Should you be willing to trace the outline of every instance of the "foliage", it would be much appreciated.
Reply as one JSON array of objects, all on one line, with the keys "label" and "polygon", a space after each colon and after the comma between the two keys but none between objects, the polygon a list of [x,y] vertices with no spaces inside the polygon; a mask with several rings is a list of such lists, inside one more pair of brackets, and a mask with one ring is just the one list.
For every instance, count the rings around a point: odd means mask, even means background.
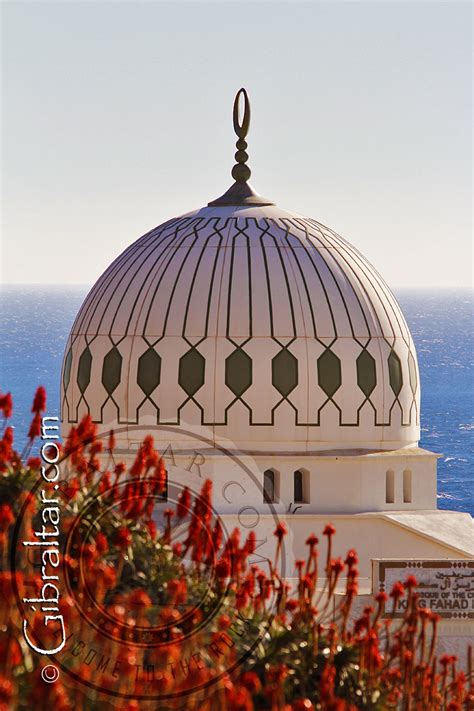
[{"label": "foliage", "polygon": [[[17,598],[40,591],[43,581],[15,537],[25,540],[39,527],[41,503],[34,488],[40,479],[41,460],[30,456],[33,442],[40,434],[41,416],[46,404],[46,393],[39,387],[34,403],[28,444],[21,456],[14,450],[13,429],[7,425],[13,406],[9,395],[0,395],[5,424],[0,445],[0,547],[3,555],[0,576],[0,644],[2,664],[0,675],[0,711],[11,709],[100,710],[112,708],[247,711],[266,709],[273,711],[384,709],[428,710],[469,708],[474,697],[454,657],[435,658],[438,615],[419,607],[414,577],[395,585],[389,597],[381,592],[356,620],[352,612],[358,577],[356,551],[350,550],[344,560],[332,557],[333,526],[329,523],[322,532],[328,542],[326,559],[320,564],[316,535],[307,537],[307,559],[297,561],[298,584],[294,591],[280,576],[280,559],[286,528],[281,522],[275,530],[275,556],[266,569],[251,563],[257,540],[252,532],[244,542],[236,529],[227,538],[212,506],[212,483],[206,481],[197,497],[184,487],[173,510],[159,503],[166,485],[165,466],[150,437],[145,438],[130,468],[114,459],[115,435],[101,442],[90,416],[72,428],[60,454],[63,477],[58,493],[62,508],[60,549],[63,554],[60,576],[68,583],[59,603],[70,639],[54,660],[31,651],[21,633],[23,612]],[[102,668],[101,686],[128,698],[110,696],[90,686],[99,665],[74,650],[95,649],[100,642],[103,652],[120,658],[120,673]],[[81,613],[87,594],[113,623],[111,633],[105,636]],[[39,673],[51,660],[64,664],[77,678],[65,672],[55,684],[45,684]],[[406,612],[397,625],[389,614],[401,596],[407,596]],[[55,641],[42,622],[35,617],[34,632],[44,645]],[[157,644],[141,644],[148,630]],[[345,595],[334,594],[345,578]],[[324,573],[324,589],[316,586]],[[139,699],[152,693],[156,700]],[[153,667],[151,680],[144,672]]]}]

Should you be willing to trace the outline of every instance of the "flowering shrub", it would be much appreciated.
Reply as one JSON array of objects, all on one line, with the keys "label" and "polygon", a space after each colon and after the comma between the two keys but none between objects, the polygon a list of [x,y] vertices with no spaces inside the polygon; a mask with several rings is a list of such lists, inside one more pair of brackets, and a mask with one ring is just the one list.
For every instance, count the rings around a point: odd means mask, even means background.
[{"label": "flowering shrub", "polygon": [[[395,585],[389,596],[381,592],[356,620],[351,609],[358,590],[357,553],[351,549],[344,560],[332,557],[333,526],[329,523],[321,534],[328,540],[326,560],[319,562],[317,536],[308,535],[306,559],[296,561],[297,585],[294,591],[280,575],[280,560],[286,529],[282,522],[275,529],[275,556],[266,569],[251,563],[257,542],[253,532],[243,541],[237,528],[227,538],[212,506],[212,482],[206,481],[197,497],[184,487],[173,510],[158,504],[167,484],[164,464],[150,437],[145,438],[130,468],[114,459],[115,439],[112,432],[106,443],[100,440],[90,416],[72,428],[61,450],[62,481],[58,489],[62,504],[61,536],[63,595],[58,604],[67,626],[66,648],[52,658],[35,654],[25,643],[21,630],[24,611],[18,601],[42,588],[38,570],[18,544],[19,530],[24,539],[39,525],[40,501],[34,492],[42,461],[30,456],[34,439],[39,436],[47,396],[41,387],[35,395],[28,445],[20,456],[14,449],[13,430],[7,424],[13,408],[10,395],[0,395],[0,409],[5,420],[0,447],[0,623],[1,635],[0,710],[25,709],[65,711],[69,709],[162,709],[244,711],[258,709],[289,711],[372,709],[434,710],[470,708],[474,698],[463,673],[457,670],[454,656],[435,657],[438,615],[419,607],[414,577]],[[50,661],[58,662],[63,672],[55,684],[47,684],[40,673]],[[56,643],[53,633],[33,617],[32,630],[43,645]],[[402,595],[408,600],[404,617],[398,623],[385,612],[393,610]],[[336,597],[336,587],[345,579],[345,595]],[[114,655],[117,660],[114,669],[104,663]],[[316,587],[322,573],[326,576],[323,590]]]}]

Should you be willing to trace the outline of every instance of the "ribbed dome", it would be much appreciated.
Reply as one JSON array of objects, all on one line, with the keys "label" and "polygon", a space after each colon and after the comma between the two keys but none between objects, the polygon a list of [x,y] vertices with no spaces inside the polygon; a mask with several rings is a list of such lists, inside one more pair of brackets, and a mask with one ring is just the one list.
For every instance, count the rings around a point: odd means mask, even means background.
[{"label": "ribbed dome", "polygon": [[136,440],[135,426],[170,425],[199,433],[218,442],[229,441],[238,449],[299,451],[348,448],[392,449],[415,444],[419,437],[419,379],[414,345],[398,304],[379,274],[351,244],[319,222],[264,204],[260,205],[209,206],[168,221],[137,240],[116,259],[95,284],[79,311],[67,344],[62,379],[62,414],[64,423],[76,423],[87,410],[104,430],[111,426],[124,430],[123,439]]}]

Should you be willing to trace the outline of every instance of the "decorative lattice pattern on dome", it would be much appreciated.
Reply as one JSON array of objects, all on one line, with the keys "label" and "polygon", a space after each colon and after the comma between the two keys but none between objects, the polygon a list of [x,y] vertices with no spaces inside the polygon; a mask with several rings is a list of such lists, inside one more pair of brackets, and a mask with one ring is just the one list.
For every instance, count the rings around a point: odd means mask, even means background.
[{"label": "decorative lattice pattern on dome", "polygon": [[334,439],[338,428],[354,428],[353,440],[367,438],[367,428],[416,428],[419,420],[419,386],[414,345],[397,303],[382,279],[355,248],[338,235],[314,221],[267,207],[268,215],[235,217],[229,208],[208,209],[169,222],[143,236],[116,259],[87,296],[72,329],[63,370],[63,419],[73,424],[86,411],[99,423],[138,424],[142,418],[179,425],[193,417],[196,423],[232,432],[237,417],[243,428],[274,428],[274,436],[265,430],[267,437],[281,437],[278,422],[283,410],[295,429],[289,435],[318,439],[327,419]]},{"label": "decorative lattice pattern on dome", "polygon": [[369,398],[377,383],[376,370],[376,364],[374,358],[369,354],[367,350],[363,350],[358,357],[356,362],[357,368],[357,382],[359,387],[367,398]]},{"label": "decorative lattice pattern on dome", "polygon": [[122,356],[115,345],[106,355],[103,362],[102,375],[102,383],[109,396],[111,395],[118,386],[121,378],[122,360]]},{"label": "decorative lattice pattern on dome", "polygon": [[79,360],[77,378],[77,383],[80,391],[83,395],[90,382],[91,374],[92,359],[92,355],[89,347],[86,347],[82,353]]},{"label": "decorative lattice pattern on dome", "polygon": [[180,358],[179,367],[178,382],[189,397],[193,397],[204,384],[205,380],[205,359],[202,355],[196,348],[193,348]]},{"label": "decorative lattice pattern on dome", "polygon": [[399,356],[392,350],[389,356],[388,362],[389,368],[389,372],[390,384],[392,389],[397,398],[400,393],[403,385],[403,380],[401,362]]},{"label": "decorative lattice pattern on dome", "polygon": [[238,348],[225,360],[225,384],[237,397],[241,397],[252,383],[252,360],[244,350]]},{"label": "decorative lattice pattern on dome", "polygon": [[161,358],[154,348],[149,347],[138,359],[137,376],[137,383],[143,392],[147,397],[151,396],[153,392],[158,386],[160,382],[161,368]]},{"label": "decorative lattice pattern on dome", "polygon": [[340,387],[342,382],[341,373],[341,360],[331,350],[327,349],[318,359],[317,363],[318,373],[318,384],[330,400]]},{"label": "decorative lattice pattern on dome", "polygon": [[298,384],[298,360],[289,350],[285,348],[276,355],[272,361],[272,384],[285,399],[290,393],[295,389]]}]

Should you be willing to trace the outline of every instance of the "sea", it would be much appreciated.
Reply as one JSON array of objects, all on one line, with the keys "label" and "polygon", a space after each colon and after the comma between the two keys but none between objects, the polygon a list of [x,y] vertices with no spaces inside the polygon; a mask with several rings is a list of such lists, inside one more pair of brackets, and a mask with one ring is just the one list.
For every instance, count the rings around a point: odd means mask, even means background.
[{"label": "sea", "polygon": [[[474,455],[473,448],[474,414],[474,294],[472,290],[399,290],[395,292],[406,318],[416,345],[422,387],[421,420],[421,446],[442,455],[438,463],[438,508],[474,513]],[[88,287],[70,286],[17,285],[2,287],[0,291],[0,392],[10,391],[14,399],[14,412],[12,422],[15,428],[16,448],[21,451],[27,436],[32,398],[37,385],[44,385],[48,394],[48,415],[59,415],[59,387],[61,364],[67,337],[75,316],[87,292]]]}]

